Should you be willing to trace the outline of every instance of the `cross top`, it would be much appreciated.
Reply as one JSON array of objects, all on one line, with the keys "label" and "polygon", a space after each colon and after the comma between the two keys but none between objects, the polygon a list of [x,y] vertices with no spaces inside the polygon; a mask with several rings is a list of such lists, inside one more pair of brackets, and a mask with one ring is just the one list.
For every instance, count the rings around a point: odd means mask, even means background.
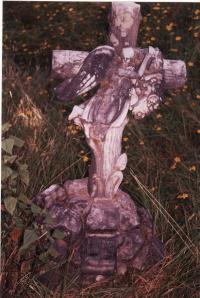
[{"label": "cross top", "polygon": [[[136,119],[142,118],[149,114],[157,108],[162,100],[162,94],[164,89],[181,87],[185,82],[186,78],[186,71],[185,62],[178,60],[168,60],[163,58],[162,54],[158,48],[149,47],[144,49],[137,48],[136,44],[138,31],[141,18],[140,11],[140,5],[130,2],[113,2],[110,20],[109,45],[100,46],[89,53],[84,52],[66,51],[54,51],[53,60],[53,71],[63,75],[65,79],[55,90],[57,97],[64,101],[68,101],[90,90],[97,85],[101,84],[95,95],[90,100],[83,102],[80,106],[75,105],[68,119],[73,121],[84,129],[88,143],[93,150],[94,157],[92,163],[90,173],[90,192],[92,196],[111,198],[116,192],[123,177],[121,171],[125,168],[127,160],[126,154],[120,155],[121,149],[121,138],[123,129],[128,120],[127,115],[130,110]],[[68,78],[72,75],[72,79]]]},{"label": "cross top", "polygon": [[132,54],[132,49],[136,47],[138,31],[141,18],[140,9],[140,5],[133,2],[112,2],[112,8],[110,26],[109,38],[110,42],[116,51],[119,56],[128,54]]}]

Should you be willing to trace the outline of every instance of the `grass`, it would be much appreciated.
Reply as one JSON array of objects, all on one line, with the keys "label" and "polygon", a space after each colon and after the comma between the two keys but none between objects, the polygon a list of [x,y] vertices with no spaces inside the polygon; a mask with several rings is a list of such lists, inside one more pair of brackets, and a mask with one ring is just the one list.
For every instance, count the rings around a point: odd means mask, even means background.
[{"label": "grass", "polygon": [[[187,84],[180,90],[166,92],[164,102],[156,112],[140,121],[131,119],[124,132],[123,143],[123,151],[128,153],[128,165],[124,173],[123,190],[127,191],[137,202],[149,209],[155,220],[158,234],[165,246],[166,255],[162,262],[141,272],[130,272],[125,276],[116,276],[105,282],[96,283],[84,288],[79,284],[79,272],[70,271],[70,256],[60,269],[64,273],[60,290],[54,293],[38,282],[37,275],[41,270],[50,270],[51,265],[41,257],[50,247],[49,235],[35,222],[35,214],[31,203],[25,204],[19,200],[13,215],[8,214],[2,200],[2,297],[70,297],[133,298],[179,297],[196,298],[200,296],[199,253],[199,214],[200,120],[200,87],[199,83],[200,71],[200,44],[199,40],[200,18],[200,5],[192,3],[142,3],[142,19],[138,43],[141,47],[158,46],[167,59],[181,59],[186,62],[188,74]],[[82,178],[88,175],[88,165],[90,161],[90,152],[82,132],[66,119],[73,105],[62,105],[56,101],[53,92],[53,87],[56,83],[51,76],[51,50],[56,49],[74,49],[88,51],[106,42],[108,24],[107,19],[110,3],[47,2],[7,2],[3,3],[3,122],[8,122],[12,125],[9,132],[25,141],[25,145],[15,152],[19,160],[28,165],[30,181],[27,187],[18,182],[15,188],[18,197],[22,191],[29,198],[53,183],[62,183],[68,179]],[[40,239],[21,255],[18,250],[22,246],[24,232],[27,228],[35,230]]]}]

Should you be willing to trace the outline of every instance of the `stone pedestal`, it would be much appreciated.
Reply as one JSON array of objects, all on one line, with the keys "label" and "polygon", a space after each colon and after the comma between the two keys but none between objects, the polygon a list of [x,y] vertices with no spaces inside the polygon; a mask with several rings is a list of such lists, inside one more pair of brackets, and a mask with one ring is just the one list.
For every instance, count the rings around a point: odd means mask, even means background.
[{"label": "stone pedestal", "polygon": [[65,235],[64,242],[66,243],[64,251],[60,245],[59,242],[55,242],[55,248],[60,255],[58,259],[63,260],[67,254],[67,248],[74,245],[75,253],[71,262],[80,267],[85,279],[93,280],[116,274],[125,274],[128,268],[135,268],[141,270],[147,264],[160,260],[163,256],[162,244],[155,235],[154,231],[154,227],[150,216],[146,209],[135,204],[128,194],[120,190],[118,190],[113,200],[98,198],[92,199],[87,191],[88,178],[71,181],[66,181],[64,186],[54,185],[44,191],[33,198],[33,202],[46,210],[52,216],[54,223],[50,225],[46,225],[46,229],[53,229],[57,228],[63,231]]}]

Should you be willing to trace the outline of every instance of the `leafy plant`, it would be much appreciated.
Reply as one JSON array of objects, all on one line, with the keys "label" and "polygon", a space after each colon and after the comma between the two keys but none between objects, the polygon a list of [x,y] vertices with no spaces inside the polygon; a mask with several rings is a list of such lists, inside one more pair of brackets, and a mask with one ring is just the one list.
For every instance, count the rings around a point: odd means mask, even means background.
[{"label": "leafy plant", "polygon": [[22,188],[25,192],[29,184],[29,176],[28,165],[20,161],[19,149],[24,145],[24,141],[17,137],[10,134],[9,135],[9,131],[12,126],[8,121],[7,123],[3,124],[2,129],[2,173],[1,177],[2,185],[2,194],[4,206],[7,212],[13,215],[19,201],[23,201],[28,200],[24,193],[19,193],[17,186],[21,184]]}]

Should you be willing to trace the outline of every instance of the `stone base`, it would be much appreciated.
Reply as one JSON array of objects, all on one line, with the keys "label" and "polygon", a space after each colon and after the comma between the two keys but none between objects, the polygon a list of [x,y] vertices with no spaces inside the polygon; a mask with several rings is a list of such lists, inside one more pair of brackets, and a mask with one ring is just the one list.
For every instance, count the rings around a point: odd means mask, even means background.
[{"label": "stone base", "polygon": [[56,240],[54,245],[59,254],[58,260],[63,261],[66,256],[69,245],[74,247],[73,263],[81,267],[81,270],[86,279],[88,278],[92,281],[101,279],[114,274],[125,274],[128,268],[135,268],[141,270],[147,264],[152,264],[163,258],[163,249],[162,244],[155,235],[154,228],[151,217],[146,209],[136,206],[130,196],[123,191],[119,190],[113,199],[99,198],[92,199],[89,195],[87,190],[88,178],[71,181],[66,181],[63,186],[53,185],[33,198],[33,202],[41,207],[46,209],[53,219],[53,223],[45,226],[48,229],[60,229],[65,233],[65,237],[62,241]]}]

